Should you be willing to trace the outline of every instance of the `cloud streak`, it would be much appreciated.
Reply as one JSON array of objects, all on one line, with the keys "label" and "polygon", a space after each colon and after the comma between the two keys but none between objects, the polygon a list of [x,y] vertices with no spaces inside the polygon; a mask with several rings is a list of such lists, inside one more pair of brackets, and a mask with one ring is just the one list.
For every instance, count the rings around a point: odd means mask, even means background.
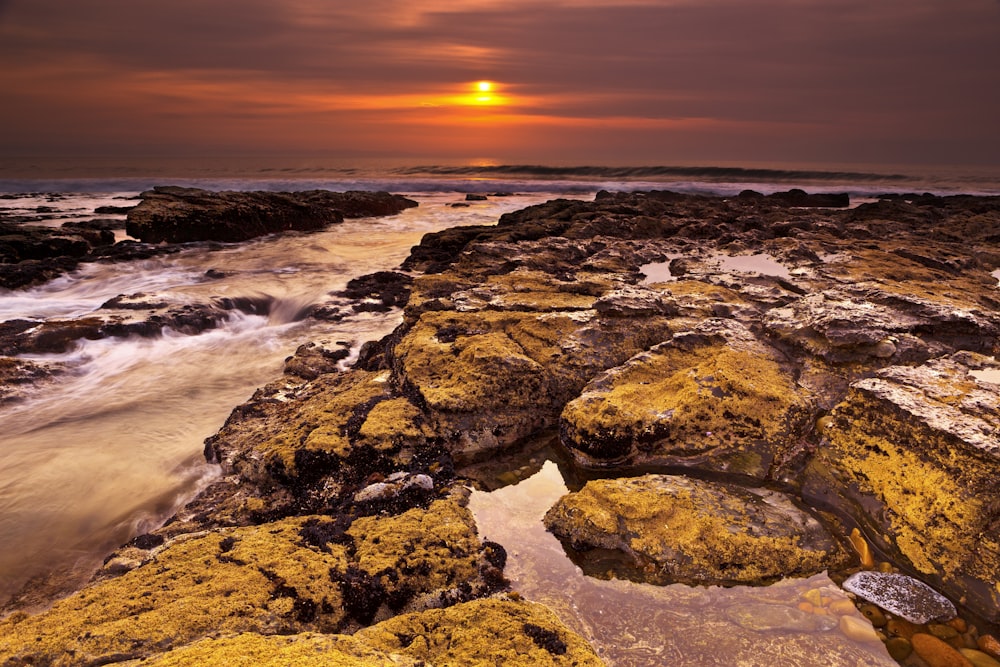
[{"label": "cloud streak", "polygon": [[[8,99],[0,108],[0,143],[20,152],[198,149],[217,151],[366,151],[415,154],[434,149],[452,156],[502,151],[510,159],[554,160],[587,148],[614,157],[619,162],[673,162],[696,159],[760,160],[995,161],[1000,151],[995,119],[1000,116],[1000,7],[981,0],[889,0],[875,4],[844,0],[768,0],[753,4],[731,0],[648,2],[477,0],[347,3],[255,0],[175,1],[93,0],[84,4],[47,0],[0,0],[0,89]],[[487,113],[461,101],[466,87],[478,78],[499,81],[508,103]],[[417,133],[435,127],[436,146]]]}]

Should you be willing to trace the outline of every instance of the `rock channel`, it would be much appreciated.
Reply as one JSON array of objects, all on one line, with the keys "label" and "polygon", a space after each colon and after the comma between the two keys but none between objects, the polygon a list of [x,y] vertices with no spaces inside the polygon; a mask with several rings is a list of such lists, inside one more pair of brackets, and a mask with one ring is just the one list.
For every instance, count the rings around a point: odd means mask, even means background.
[{"label": "rock channel", "polygon": [[[1000,298],[991,272],[1000,267],[1000,199],[899,195],[849,209],[815,208],[844,202],[746,195],[731,199],[652,192],[598,195],[594,201],[557,200],[503,216],[496,226],[455,228],[426,236],[401,268],[413,277],[401,324],[388,338],[367,345],[354,369],[340,373],[307,346],[289,362],[286,374],[237,408],[204,450],[224,476],[162,527],[112,553],[90,587],[33,616],[19,610],[0,622],[1,664],[112,664],[151,658],[151,664],[227,664],[232,655],[252,655],[261,664],[320,664],[321,656],[351,664],[460,664],[601,665],[592,649],[548,611],[507,589],[504,546],[481,540],[464,502],[469,466],[486,458],[497,460],[537,434],[558,432],[569,461],[602,476],[559,501],[548,521],[576,559],[593,550],[617,550],[635,562],[626,576],[650,582],[757,583],[829,569],[841,577],[860,570],[899,570],[957,603],[962,617],[918,626],[859,598],[837,625],[816,619],[834,605],[818,597],[774,616],[868,641],[881,638],[904,665],[915,654],[932,666],[993,650],[1000,613],[1000,437],[997,430],[1000,388],[985,371],[997,370]],[[782,264],[782,275],[729,271],[720,258],[764,254]],[[745,623],[747,610],[734,610],[733,623]],[[760,664],[782,664],[775,652]],[[363,284],[390,284],[386,275]]]}]

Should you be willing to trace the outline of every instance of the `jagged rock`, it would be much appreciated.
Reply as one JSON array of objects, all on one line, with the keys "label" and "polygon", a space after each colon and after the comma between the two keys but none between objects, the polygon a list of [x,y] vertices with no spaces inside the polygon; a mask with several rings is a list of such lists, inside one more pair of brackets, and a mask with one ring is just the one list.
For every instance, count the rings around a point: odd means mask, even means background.
[{"label": "jagged rock", "polygon": [[142,193],[140,204],[128,211],[126,230],[129,235],[143,242],[154,243],[166,242],[175,243],[212,240],[227,242],[237,242],[269,234],[291,230],[308,231],[319,229],[347,218],[392,215],[418,204],[401,196],[382,192],[351,191],[340,193],[317,190],[293,193],[277,192],[211,192],[194,188],[160,186]]},{"label": "jagged rock", "polygon": [[878,364],[879,358],[905,362],[921,361],[954,346],[985,352],[991,351],[1000,329],[995,316],[988,317],[961,296],[951,299],[938,295],[932,299],[906,290],[894,291],[875,287],[866,289],[835,289],[807,295],[787,306],[770,309],[764,317],[765,325],[770,332],[803,347],[810,353],[832,363],[860,362],[867,361]]},{"label": "jagged rock", "polygon": [[321,375],[339,371],[339,362],[350,355],[349,344],[343,342],[339,342],[332,346],[309,342],[299,346],[293,355],[285,360],[284,371],[286,375],[292,375],[307,381],[314,380]]},{"label": "jagged rock", "polygon": [[390,271],[382,271],[352,279],[348,282],[344,290],[337,293],[338,296],[360,301],[352,307],[358,312],[371,311],[384,312],[396,307],[401,307],[406,304],[410,294],[410,286],[413,281],[412,277],[402,273]]},{"label": "jagged rock", "polygon": [[797,386],[789,363],[781,354],[762,343],[740,324],[725,320],[707,320],[694,331],[679,335],[594,378],[562,412],[560,428],[562,440],[579,464],[600,467],[649,464],[685,466],[764,479],[803,434],[813,415],[807,391]]},{"label": "jagged rock", "polygon": [[10,401],[17,401],[33,388],[47,381],[65,369],[61,364],[42,363],[6,356],[0,356],[0,405]]},{"label": "jagged rock", "polygon": [[395,345],[391,355],[394,383],[426,411],[429,428],[445,436],[449,452],[463,460],[473,459],[509,446],[538,431],[555,425],[563,406],[595,372],[621,362],[666,335],[666,319],[661,317],[613,318],[601,321],[595,311],[498,312],[471,305],[465,312],[443,311],[424,312]]},{"label": "jagged rock", "polygon": [[576,552],[597,548],[619,551],[630,557],[632,564],[617,574],[656,583],[719,584],[761,584],[783,577],[809,576],[828,568],[843,567],[849,559],[838,543],[815,518],[797,508],[790,498],[780,493],[664,475],[647,475],[640,477],[589,481],[581,491],[564,496],[545,516],[545,525]]},{"label": "jagged rock", "polygon": [[993,481],[1000,462],[1000,386],[979,380],[970,370],[998,367],[993,359],[965,351],[915,367],[895,366],[878,371],[873,377],[853,382],[846,400],[837,406],[823,434],[825,441],[807,470],[804,494],[811,502],[847,510],[881,549],[898,554],[937,589],[961,599],[995,622],[1000,616],[1000,592],[994,587],[1000,567],[999,513],[1000,495]]}]

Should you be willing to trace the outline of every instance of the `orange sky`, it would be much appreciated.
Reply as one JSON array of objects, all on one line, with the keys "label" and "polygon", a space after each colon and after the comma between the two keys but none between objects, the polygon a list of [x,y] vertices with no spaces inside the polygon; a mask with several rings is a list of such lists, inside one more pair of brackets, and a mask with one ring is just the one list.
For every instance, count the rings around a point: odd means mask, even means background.
[{"label": "orange sky", "polygon": [[[623,0],[369,0],[362,4],[331,0],[87,0],[0,0],[0,159],[39,156],[279,155],[380,156],[453,159],[488,157],[497,161],[625,164],[764,163],[999,164],[1000,158],[1000,4],[997,0],[758,0]],[[488,93],[477,90],[478,81],[494,82]]]}]

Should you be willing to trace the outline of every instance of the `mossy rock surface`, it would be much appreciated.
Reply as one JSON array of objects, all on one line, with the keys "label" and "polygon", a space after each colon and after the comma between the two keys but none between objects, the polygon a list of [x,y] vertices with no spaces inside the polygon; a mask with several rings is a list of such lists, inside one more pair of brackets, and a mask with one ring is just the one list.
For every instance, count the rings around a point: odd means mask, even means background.
[{"label": "mossy rock surface", "polygon": [[845,566],[850,561],[844,550],[817,519],[797,507],[788,496],[775,492],[663,475],[646,475],[641,477],[595,480],[588,482],[581,491],[565,495],[546,515],[544,524],[586,562],[586,551],[596,548],[617,551],[628,557],[620,573],[626,577],[654,583],[723,584],[762,584],[784,577],[809,576],[827,569]]},{"label": "mossy rock surface", "polygon": [[372,647],[350,635],[328,635],[308,633],[283,636],[268,636],[252,633],[245,633],[240,635],[204,639],[148,660],[125,664],[146,667],[188,667],[195,664],[204,667],[426,667],[425,661],[397,654],[390,654]]},{"label": "mossy rock surface", "polygon": [[759,342],[741,325],[724,320],[709,320],[693,332],[676,337],[595,378],[562,412],[561,435],[579,463],[596,466],[652,464],[685,466],[764,479],[805,430],[813,410],[807,391],[798,386],[787,362],[776,351]]},{"label": "mossy rock surface", "polygon": [[289,636],[265,636],[249,633],[226,637],[204,639],[139,664],[155,667],[178,667],[190,665],[250,667],[327,667],[401,667],[434,666],[470,667],[502,665],[510,666],[596,667],[604,664],[584,640],[564,626],[551,611],[540,605],[505,599],[485,599],[396,617],[350,635],[323,635],[308,633]]},{"label": "mossy rock surface", "polygon": [[977,379],[970,370],[997,366],[993,359],[966,351],[916,367],[889,367],[870,378],[854,382],[845,402],[838,405],[824,433],[825,443],[808,469],[805,494],[816,503],[839,506],[853,515],[879,547],[897,552],[931,583],[957,598],[964,597],[971,608],[999,621],[1000,593],[995,585],[1000,573],[1000,543],[995,525],[1000,498],[995,482],[1000,458],[1000,386]]},{"label": "mossy rock surface", "polygon": [[34,660],[36,664],[75,665],[122,656],[140,657],[161,652],[211,634],[251,632],[271,634],[311,631],[333,632],[365,624],[398,612],[474,597],[494,591],[502,577],[485,582],[482,573],[492,567],[478,539],[472,515],[454,499],[434,501],[428,509],[414,508],[396,516],[362,518],[347,526],[328,517],[297,517],[259,526],[215,531],[178,539],[137,569],[90,587],[35,616],[13,615],[0,624],[0,659]]},{"label": "mossy rock surface", "polygon": [[618,364],[669,335],[668,320],[665,316],[603,320],[595,310],[571,312],[559,311],[536,313],[473,310],[469,312],[437,311],[424,313],[393,349],[393,374],[400,391],[425,408],[429,427],[446,440],[449,450],[459,458],[472,459],[511,445],[525,437],[556,424],[560,410],[596,372]]},{"label": "mossy rock surface", "polygon": [[483,599],[446,608],[399,616],[358,632],[354,637],[387,651],[426,660],[428,664],[447,666],[509,665],[514,667],[557,666],[598,666],[604,664],[583,639],[566,628],[547,607],[522,601]]}]

